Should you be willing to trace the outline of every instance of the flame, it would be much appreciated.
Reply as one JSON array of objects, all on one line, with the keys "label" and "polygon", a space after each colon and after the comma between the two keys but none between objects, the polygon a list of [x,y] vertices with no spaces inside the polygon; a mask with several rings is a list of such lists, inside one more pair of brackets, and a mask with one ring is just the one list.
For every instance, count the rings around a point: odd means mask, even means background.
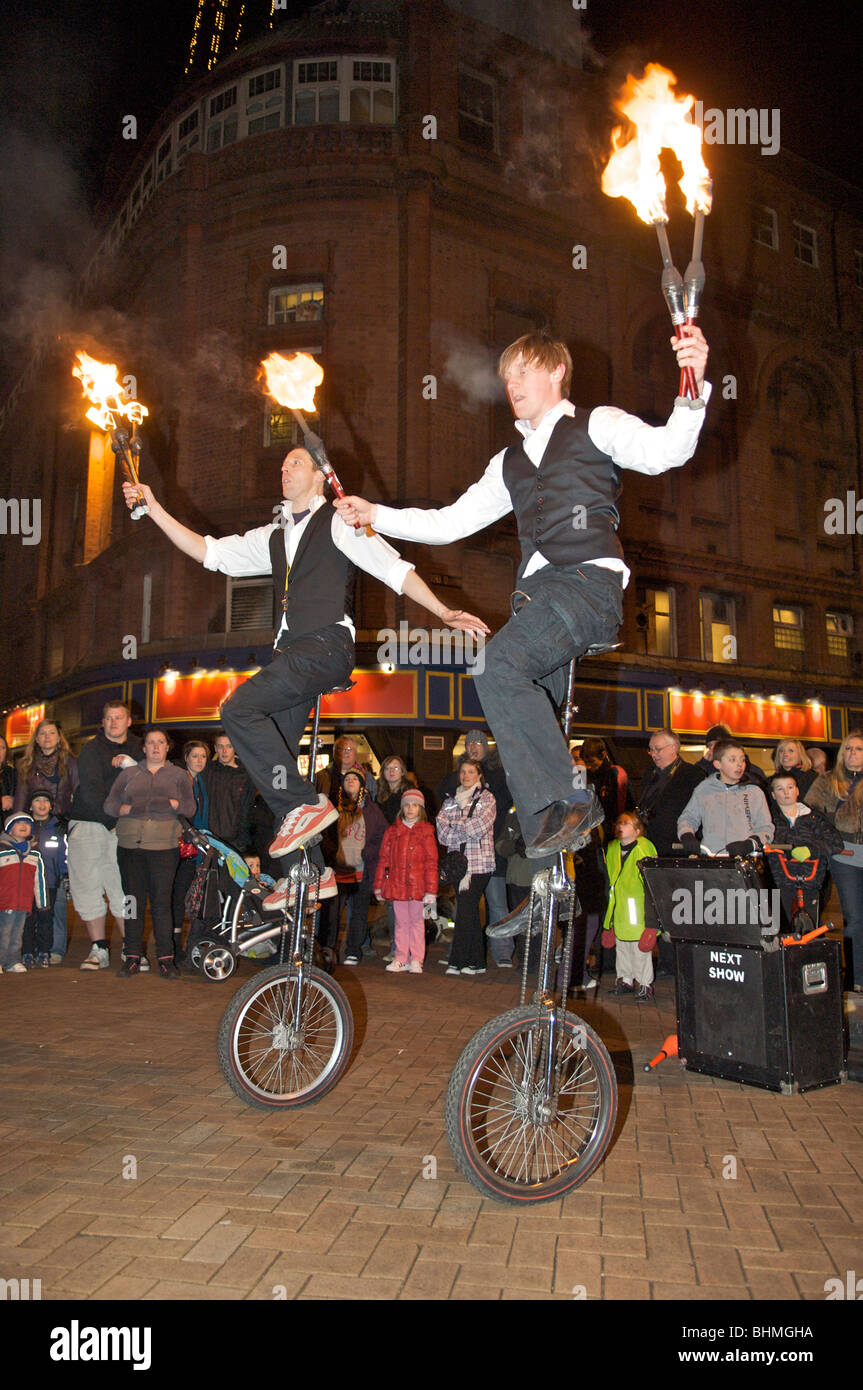
[{"label": "flame", "polygon": [[124,390],[118,380],[118,367],[114,364],[102,363],[79,350],[76,354],[79,365],[72,368],[72,374],[81,381],[84,396],[92,402],[92,407],[86,413],[86,418],[99,428],[108,431],[116,428],[116,417],[124,417],[134,424],[140,424],[149,413],[148,409],[139,402],[126,400]]},{"label": "flame", "polygon": [[301,352],[293,354],[289,357],[273,352],[261,364],[266,380],[266,390],[279,404],[291,409],[305,410],[311,412],[315,409],[314,397],[315,389],[323,381],[324,371],[313,357]]},{"label": "flame", "polygon": [[702,156],[702,135],[691,114],[695,98],[691,95],[675,96],[676,76],[658,64],[649,64],[641,81],[629,75],[615,107],[635,129],[626,139],[623,127],[616,127],[612,134],[612,153],[602,175],[602,191],[611,197],[627,197],[641,219],[649,223],[668,221],[665,202],[666,186],[660,167],[660,150],[671,149],[683,165],[684,173],[679,183],[689,212],[709,213],[712,201],[710,175]]}]

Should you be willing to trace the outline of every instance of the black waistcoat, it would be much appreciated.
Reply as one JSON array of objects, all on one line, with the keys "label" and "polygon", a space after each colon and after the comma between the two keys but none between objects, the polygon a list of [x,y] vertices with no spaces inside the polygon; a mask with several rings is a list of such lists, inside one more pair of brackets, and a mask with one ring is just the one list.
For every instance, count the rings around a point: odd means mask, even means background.
[{"label": "black waistcoat", "polygon": [[512,500],[522,552],[519,580],[535,551],[540,551],[551,565],[576,565],[588,560],[623,556],[617,533],[619,518],[620,474],[612,459],[595,446],[588,434],[588,412],[578,411],[575,417],[564,416],[556,422],[538,469],[528,457],[522,443],[507,448],[503,462],[503,480]]},{"label": "black waistcoat", "polygon": [[[277,650],[295,638],[341,622],[346,615],[353,621],[354,607],[355,567],[333,543],[331,529],[334,512],[331,503],[327,502],[312,514],[306,526],[290,569],[286,611],[288,630],[283,633],[276,644]],[[279,623],[285,590],[287,562],[284,530],[278,526],[271,535],[269,544],[275,597]]]}]

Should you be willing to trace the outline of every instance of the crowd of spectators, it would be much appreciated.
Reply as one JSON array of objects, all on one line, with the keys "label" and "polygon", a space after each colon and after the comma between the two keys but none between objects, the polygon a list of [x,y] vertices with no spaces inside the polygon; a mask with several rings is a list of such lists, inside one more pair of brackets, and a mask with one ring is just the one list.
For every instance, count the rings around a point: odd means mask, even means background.
[{"label": "crowd of spectators", "polygon": [[[240,852],[255,872],[277,876],[278,865],[265,857],[273,822],[226,735],[185,743],[177,765],[165,730],[149,729],[143,741],[130,731],[131,713],[119,700],[107,703],[100,731],[74,756],[58,722],[43,718],[14,768],[0,737],[0,793],[4,822],[0,843],[0,965],[7,974],[61,964],[67,949],[66,902],[70,897],[90,939],[82,971],[109,968],[109,912],[121,945],[120,975],[128,978],[150,968],[143,944],[144,910],[149,902],[158,974],[177,979],[187,902],[200,855],[181,841],[180,815]],[[659,933],[636,866],[645,855],[746,855],[775,840],[828,863],[842,908],[847,988],[863,990],[863,733],[854,730],[843,742],[831,771],[824,751],[787,738],[777,743],[769,780],[723,724],[708,730],[703,757],[693,764],[682,757],[680,737],[671,729],[655,730],[647,746],[651,764],[634,790],[624,768],[613,761],[603,739],[589,737],[573,753],[574,772],[595,789],[606,819],[575,858],[579,900],[573,987],[592,990],[604,971],[614,972],[614,992],[650,1000],[654,975],[673,973],[673,948]],[[338,820],[326,832],[318,935],[322,945],[337,951],[343,913],[347,921],[342,961],[352,967],[376,955],[368,923],[372,896],[385,905],[389,948],[384,959],[392,973],[422,973],[430,920],[451,913],[455,921],[449,950],[441,960],[448,975],[484,975],[489,964],[510,970],[524,945],[513,935],[486,939],[484,925],[503,921],[524,897],[538,862],[528,860],[501,761],[482,729],[470,729],[457,767],[436,787],[436,804],[399,755],[385,756],[378,777],[359,759],[358,740],[346,734],[336,741],[332,763],[316,779],[338,808]],[[438,857],[444,853],[452,871],[449,890],[438,882]]]}]

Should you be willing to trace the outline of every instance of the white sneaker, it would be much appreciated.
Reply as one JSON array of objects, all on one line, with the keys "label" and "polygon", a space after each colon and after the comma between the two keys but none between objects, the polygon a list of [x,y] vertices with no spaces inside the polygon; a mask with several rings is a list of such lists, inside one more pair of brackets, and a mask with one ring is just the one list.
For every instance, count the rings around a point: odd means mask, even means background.
[{"label": "white sneaker", "polygon": [[423,973],[423,965],[417,960],[413,959],[408,962],[408,973],[418,974]]},{"label": "white sneaker", "polygon": [[103,948],[93,945],[88,956],[80,967],[81,970],[92,971],[109,968],[110,962],[109,951],[105,948]]},{"label": "white sneaker", "polygon": [[61,964],[63,959],[63,956],[53,951],[50,956],[50,966],[57,966]]},{"label": "white sneaker", "polygon": [[394,973],[405,973],[409,971],[409,967],[408,963],[399,961],[394,959],[391,963],[386,966],[386,971]]},{"label": "white sneaker", "polygon": [[[290,902],[292,906],[296,899],[297,885],[286,878],[282,878],[271,893],[262,900],[262,904],[268,911],[283,910]],[[338,895],[338,885],[333,867],[326,867],[321,871],[318,892],[318,901],[334,897]]]},{"label": "white sneaker", "polygon": [[13,965],[5,968],[5,973],[27,973],[27,968],[22,962],[18,962]]},{"label": "white sneaker", "polygon": [[486,969],[467,966],[462,968],[460,973],[470,975],[480,975],[486,973]]}]

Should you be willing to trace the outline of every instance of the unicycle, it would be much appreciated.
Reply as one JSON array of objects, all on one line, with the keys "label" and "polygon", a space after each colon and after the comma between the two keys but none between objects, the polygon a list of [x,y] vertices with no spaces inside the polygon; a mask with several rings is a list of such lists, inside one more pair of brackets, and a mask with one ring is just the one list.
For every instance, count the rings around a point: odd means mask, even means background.
[{"label": "unicycle", "polygon": [[[348,1065],[354,1041],[354,1022],[349,1000],[338,982],[314,966],[315,925],[321,871],[309,861],[308,850],[320,836],[304,845],[301,860],[291,866],[288,876],[290,887],[279,963],[263,970],[236,991],[225,1010],[218,1034],[218,1054],[223,1075],[234,1093],[250,1105],[266,1109],[299,1107],[316,1101],[334,1087]],[[316,757],[321,697],[317,697],[309,762],[313,779]]]},{"label": "unicycle", "polygon": [[[475,1034],[462,1052],[451,1075],[446,1098],[446,1132],[459,1171],[483,1194],[503,1203],[524,1206],[557,1199],[582,1184],[599,1166],[610,1143],[617,1113],[618,1087],[612,1060],[603,1042],[590,1026],[566,1008],[567,986],[571,977],[576,896],[571,857],[561,852],[554,866],[535,873],[531,887],[527,942],[538,930],[542,933],[536,990],[528,1002],[528,949],[524,954],[520,1006],[493,1019]],[[559,927],[569,926],[563,943],[560,998],[554,991],[555,955]],[[571,667],[565,731],[568,735],[575,664]]]}]

